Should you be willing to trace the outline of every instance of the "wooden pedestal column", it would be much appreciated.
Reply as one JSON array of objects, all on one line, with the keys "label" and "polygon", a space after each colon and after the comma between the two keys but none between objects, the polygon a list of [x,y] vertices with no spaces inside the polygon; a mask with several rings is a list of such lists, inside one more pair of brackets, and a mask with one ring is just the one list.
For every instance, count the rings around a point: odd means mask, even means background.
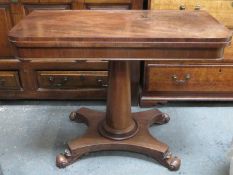
[{"label": "wooden pedestal column", "polygon": [[129,62],[125,61],[110,61],[109,64],[109,78],[109,84],[107,98],[107,104],[106,119],[100,127],[99,130],[103,136],[116,140],[120,140],[129,138],[136,134],[138,128],[135,121],[133,120],[131,112],[131,102],[130,73],[130,69]]},{"label": "wooden pedestal column", "polygon": [[120,150],[141,153],[152,157],[171,170],[177,170],[180,166],[180,159],[171,155],[167,145],[159,141],[149,134],[148,127],[153,124],[166,124],[169,120],[169,116],[156,109],[142,112],[131,113],[131,107],[130,76],[129,63],[122,61],[110,61],[109,66],[109,81],[107,105],[107,112],[101,112],[85,108],[82,108],[70,114],[70,120],[82,123],[85,123],[89,126],[86,134],[81,137],[68,142],[68,149],[66,149],[64,154],[57,155],[56,161],[57,167],[63,168],[79,159],[83,155],[85,155],[90,152],[109,150]]}]

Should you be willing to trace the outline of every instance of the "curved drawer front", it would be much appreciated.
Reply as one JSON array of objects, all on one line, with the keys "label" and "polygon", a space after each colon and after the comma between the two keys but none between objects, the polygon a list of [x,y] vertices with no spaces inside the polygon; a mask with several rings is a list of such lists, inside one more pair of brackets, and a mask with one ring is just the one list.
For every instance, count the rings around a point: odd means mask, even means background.
[{"label": "curved drawer front", "polygon": [[108,72],[106,71],[38,71],[37,74],[38,80],[38,84],[39,88],[48,89],[74,89],[99,88],[105,88],[107,85],[107,76]]},{"label": "curved drawer front", "polygon": [[19,76],[17,71],[0,71],[0,90],[18,90],[22,87],[20,87],[20,83]]},{"label": "curved drawer front", "polygon": [[193,92],[233,92],[233,83],[232,79],[233,73],[233,66],[175,66],[171,66],[173,67],[168,66],[148,65],[147,70],[147,74],[145,82],[146,82],[145,87],[146,85],[146,91],[153,92]]}]

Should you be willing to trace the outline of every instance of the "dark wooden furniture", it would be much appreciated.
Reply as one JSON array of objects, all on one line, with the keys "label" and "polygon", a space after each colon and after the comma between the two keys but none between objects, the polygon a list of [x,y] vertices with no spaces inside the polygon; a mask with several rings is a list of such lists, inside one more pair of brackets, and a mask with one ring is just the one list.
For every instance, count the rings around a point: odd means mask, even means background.
[{"label": "dark wooden furniture", "polygon": [[[78,61],[82,60],[95,61],[109,61],[109,71],[107,103],[107,108],[106,113],[83,108],[70,114],[70,120],[78,122],[83,122],[87,124],[89,128],[86,134],[80,138],[74,139],[68,143],[68,148],[65,153],[58,155],[56,161],[58,167],[64,167],[72,163],[87,153],[95,151],[106,150],[125,150],[143,153],[154,158],[171,170],[177,170],[180,165],[180,159],[172,156],[168,149],[167,145],[153,138],[148,131],[149,124],[166,124],[169,120],[169,116],[157,110],[151,110],[143,112],[131,113],[130,63],[136,60],[162,60],[166,59],[173,60],[182,59],[197,60],[199,61],[221,59],[224,52],[224,47],[230,43],[231,37],[230,31],[220,24],[206,12],[156,11],[53,11],[46,12],[37,11],[25,18],[21,23],[11,30],[9,37],[11,42],[16,49],[16,54],[17,58],[25,62],[38,61],[49,59]],[[47,73],[39,73],[43,77]],[[177,82],[182,80],[177,79]]]},{"label": "dark wooden furniture", "polygon": [[[64,60],[56,61],[52,59],[44,61],[44,60],[37,61],[23,62],[14,57],[13,51],[7,37],[9,30],[26,16],[35,10],[78,10],[89,9],[93,10],[104,9],[108,9],[112,10],[117,9],[127,10],[132,9],[142,9],[143,1],[141,0],[1,0],[0,3],[0,81],[0,99],[93,99],[106,99],[106,86],[105,82],[107,73],[107,61],[91,61],[87,62]],[[134,63],[132,71],[134,71],[132,79],[133,101],[136,105],[138,100],[139,76],[138,69],[140,68],[139,63]]]},{"label": "dark wooden furniture", "polygon": [[[184,61],[169,61],[165,60],[161,61],[145,61],[141,70],[143,71],[142,76],[140,100],[140,106],[152,106],[158,103],[163,103],[169,101],[233,101],[233,75],[232,77],[233,69],[233,46],[225,48],[224,59],[216,61],[192,61],[188,60]],[[233,1],[225,0],[211,1],[207,0],[189,1],[182,0],[178,1],[170,0],[150,0],[149,5],[149,9],[156,10],[203,10],[207,11],[231,30],[233,30]]]},{"label": "dark wooden furniture", "polygon": [[[107,71],[107,62],[90,62],[86,63],[80,62],[62,61],[58,62],[52,61],[47,61],[23,63],[14,57],[12,49],[8,41],[7,36],[9,30],[27,15],[36,10],[76,10],[89,9],[93,10],[100,9],[142,9],[143,4],[142,0],[0,0],[0,43],[1,47],[0,52],[0,80],[8,82],[4,85],[0,85],[0,99],[105,99],[106,93],[106,84],[102,84],[103,80],[99,80],[95,82],[95,87],[88,85],[94,83],[93,78],[89,84],[89,76],[86,77],[85,71],[97,74],[102,71]],[[200,62],[190,61],[141,61],[141,77],[139,77],[139,61],[132,66],[132,89],[133,103],[138,105],[138,98],[141,106],[152,106],[158,103],[169,101],[173,101],[188,100],[192,101],[196,100],[233,101],[233,91],[231,82],[233,82],[233,76],[230,75],[233,68],[233,48],[232,46],[225,49],[224,59],[217,62],[207,61]],[[226,0],[211,1],[207,0],[191,1],[179,0],[181,1],[167,0],[148,0],[149,9],[156,10],[201,10],[205,10],[222,22],[230,29],[233,29],[233,8],[232,1]],[[7,86],[9,79],[4,78],[6,72],[10,75],[14,71],[16,75],[16,79],[12,80],[16,85],[18,82],[18,89]],[[81,72],[85,73],[80,81],[84,86],[78,88],[72,77]],[[218,89],[211,89],[203,91],[192,86],[197,86],[197,82],[203,86],[218,86]],[[172,86],[172,90],[161,91],[156,85],[160,83],[160,89],[167,82]],[[191,77],[184,83],[177,84],[173,76],[178,76],[176,77],[183,81],[188,73]],[[163,78],[159,79],[157,73],[150,70],[156,70],[160,68],[160,74]],[[42,80],[39,72],[46,71],[46,76]],[[192,68],[198,68],[199,72],[192,71]],[[216,76],[211,76],[214,70]],[[202,77],[200,74],[205,75],[209,77]],[[139,86],[139,78],[141,78],[141,82]],[[141,89],[139,96],[139,88]],[[53,81],[48,80],[53,78]]]}]

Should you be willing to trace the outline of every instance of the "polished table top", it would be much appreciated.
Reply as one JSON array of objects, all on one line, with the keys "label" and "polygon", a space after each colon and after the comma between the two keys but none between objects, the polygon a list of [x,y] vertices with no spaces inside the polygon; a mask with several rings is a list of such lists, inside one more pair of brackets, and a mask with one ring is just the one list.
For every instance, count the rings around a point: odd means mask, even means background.
[{"label": "polished table top", "polygon": [[69,47],[85,47],[89,46],[94,47],[108,46],[115,47],[132,47],[136,46],[149,47],[160,46],[177,47],[181,46],[186,47],[193,47],[193,43],[201,47],[207,47],[206,44],[217,45],[227,45],[231,39],[231,32],[206,12],[204,11],[168,11],[164,10],[158,11],[142,11],[138,10],[132,11],[116,11],[112,10],[106,11],[67,11],[55,10],[53,11],[35,11],[30,14],[15,27],[11,31],[9,35],[10,40],[18,46],[26,46]]}]

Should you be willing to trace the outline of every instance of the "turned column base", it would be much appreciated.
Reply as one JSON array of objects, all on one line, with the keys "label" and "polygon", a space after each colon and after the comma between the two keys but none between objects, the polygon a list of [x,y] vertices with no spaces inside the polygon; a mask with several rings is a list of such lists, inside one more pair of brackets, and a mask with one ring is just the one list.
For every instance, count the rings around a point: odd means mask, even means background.
[{"label": "turned column base", "polygon": [[100,134],[105,137],[109,139],[118,140],[123,140],[128,139],[134,136],[138,131],[138,126],[136,121],[134,119],[132,123],[133,123],[132,126],[124,130],[114,130],[111,128],[109,128],[106,122],[106,120],[104,120],[103,119],[102,124],[100,124],[98,129]]},{"label": "turned column base", "polygon": [[119,140],[115,140],[107,138],[101,134],[101,130],[99,133],[99,128],[101,128],[106,115],[104,112],[100,112],[85,108],[82,108],[77,111],[70,114],[70,120],[80,123],[84,123],[88,125],[88,129],[86,133],[81,137],[68,142],[68,149],[66,149],[64,154],[58,155],[56,159],[56,165],[61,168],[63,168],[75,162],[82,156],[92,152],[108,150],[118,150],[135,152],[144,154],[149,156],[153,158],[169,169],[172,170],[178,170],[180,166],[181,161],[176,157],[172,156],[167,145],[159,141],[150,134],[148,128],[153,124],[166,124],[169,120],[169,115],[162,113],[158,110],[151,110],[143,112],[132,113],[132,117],[136,123],[137,131],[127,139]]}]

